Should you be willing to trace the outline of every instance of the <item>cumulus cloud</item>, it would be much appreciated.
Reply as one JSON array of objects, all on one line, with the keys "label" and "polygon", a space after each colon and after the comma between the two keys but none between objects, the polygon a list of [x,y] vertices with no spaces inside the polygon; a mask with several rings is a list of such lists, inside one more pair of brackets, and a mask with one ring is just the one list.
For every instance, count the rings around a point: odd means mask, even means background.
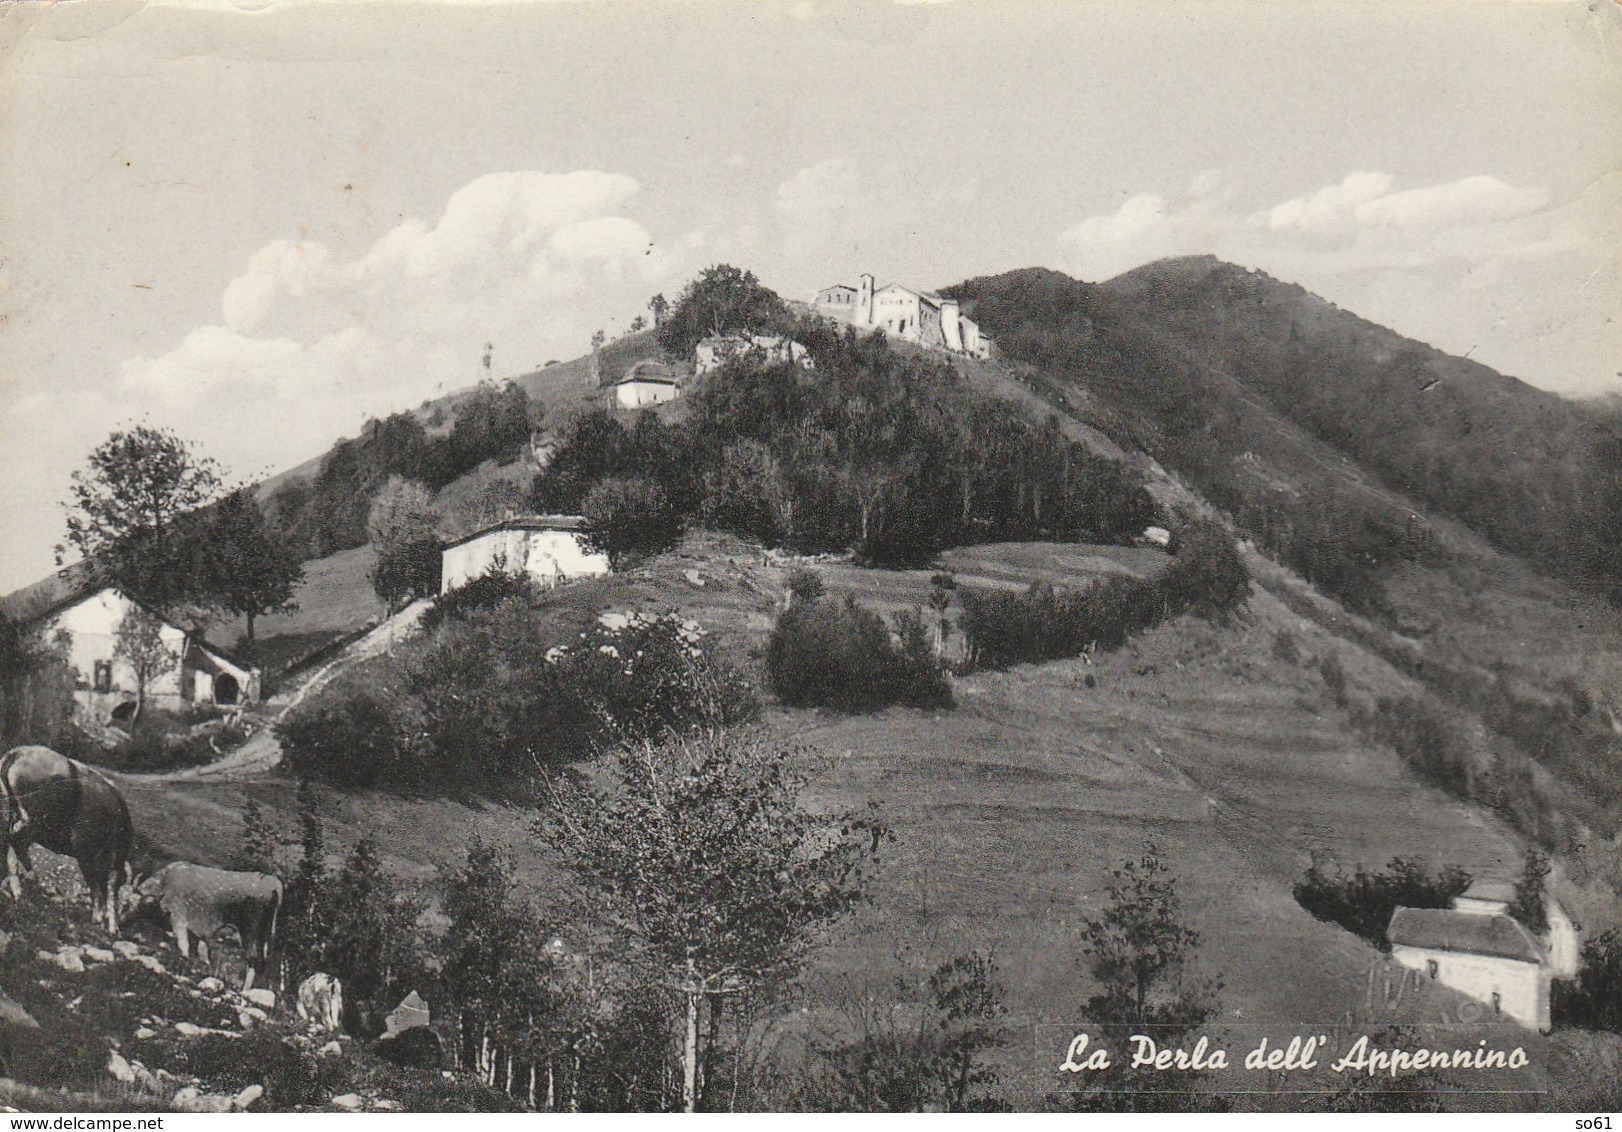
[{"label": "cumulus cloud", "polygon": [[349,415],[384,411],[476,380],[483,342],[493,342],[500,372],[522,372],[626,310],[638,309],[669,258],[651,256],[652,239],[642,225],[621,213],[639,187],[624,175],[591,171],[557,174],[515,170],[482,176],[451,195],[436,222],[408,218],[354,259],[339,259],[319,240],[276,240],[256,251],[222,293],[220,324],[196,328],[162,356],[131,358],[121,369],[121,390],[183,418],[187,411],[210,423],[229,421],[267,399],[285,403],[277,410],[326,424],[341,413],[341,427],[354,427]]}]

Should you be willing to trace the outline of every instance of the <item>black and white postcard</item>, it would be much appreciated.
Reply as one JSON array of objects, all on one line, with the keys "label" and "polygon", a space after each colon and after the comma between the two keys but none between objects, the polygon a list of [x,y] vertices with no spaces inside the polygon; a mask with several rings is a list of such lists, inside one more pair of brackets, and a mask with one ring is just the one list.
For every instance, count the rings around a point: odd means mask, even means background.
[{"label": "black and white postcard", "polygon": [[1622,14],[1618,0],[1116,0],[435,2],[18,0],[0,11],[0,1112],[129,1114],[138,1130],[174,1113],[535,1112],[1579,1113],[1574,1128],[1609,1129],[1622,1101]]}]

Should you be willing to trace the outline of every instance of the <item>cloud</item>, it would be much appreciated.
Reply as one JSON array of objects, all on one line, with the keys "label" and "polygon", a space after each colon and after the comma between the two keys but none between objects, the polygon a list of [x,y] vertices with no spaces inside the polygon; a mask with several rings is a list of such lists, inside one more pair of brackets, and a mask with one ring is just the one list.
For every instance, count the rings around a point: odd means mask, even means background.
[{"label": "cloud", "polygon": [[1353,172],[1337,183],[1309,195],[1290,199],[1252,217],[1251,223],[1279,232],[1347,236],[1363,230],[1387,228],[1407,233],[1510,219],[1531,213],[1545,204],[1548,194],[1536,188],[1515,188],[1492,176],[1476,175],[1433,186],[1392,192],[1393,177],[1385,173]]},{"label": "cloud", "polygon": [[129,359],[120,370],[123,392],[178,412],[214,418],[266,399],[288,402],[315,420],[334,407],[379,411],[475,381],[483,342],[493,342],[502,373],[522,372],[626,310],[639,309],[667,259],[650,255],[652,239],[643,225],[621,213],[639,188],[629,176],[592,171],[558,174],[516,170],[485,175],[452,193],[435,223],[412,217],[396,226],[355,259],[340,260],[321,242],[276,240],[256,251],[222,293],[220,324],[195,328],[164,355]]}]

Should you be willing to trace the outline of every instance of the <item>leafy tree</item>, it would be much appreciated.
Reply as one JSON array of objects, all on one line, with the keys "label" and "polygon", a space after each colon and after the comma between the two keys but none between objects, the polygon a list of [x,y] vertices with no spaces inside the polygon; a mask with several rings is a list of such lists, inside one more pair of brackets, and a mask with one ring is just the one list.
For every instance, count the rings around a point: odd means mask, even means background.
[{"label": "leafy tree", "polygon": [[787,309],[779,296],[761,284],[753,272],[720,263],[706,269],[687,286],[667,317],[659,319],[659,343],[676,356],[688,357],[702,337],[743,331],[771,331],[787,317]]},{"label": "leafy tree", "polygon": [[[183,518],[217,498],[222,476],[215,461],[198,455],[192,445],[169,431],[142,425],[115,432],[90,455],[87,467],[73,473],[67,519],[67,539],[74,549],[106,571],[111,579],[132,594],[161,607],[197,597],[197,579],[189,559],[192,549],[181,528]],[[59,561],[66,548],[57,547]]]},{"label": "leafy tree", "polygon": [[303,567],[291,545],[272,528],[247,488],[229,494],[210,512],[206,538],[211,568],[207,585],[210,602],[246,618],[246,636],[250,644],[255,640],[255,620],[261,615],[295,609],[293,591],[303,578]]},{"label": "leafy tree", "polygon": [[1528,848],[1525,854],[1522,873],[1514,888],[1514,898],[1509,910],[1511,914],[1532,932],[1540,934],[1548,930],[1548,923],[1545,890],[1546,879],[1552,869],[1547,856],[1535,848]]},{"label": "leafy tree", "polygon": [[0,743],[6,749],[26,743],[35,743],[66,750],[74,733],[74,723],[76,671],[68,661],[65,641],[47,639],[39,628],[20,628],[0,613]]},{"label": "leafy tree", "polygon": [[629,325],[629,332],[635,333],[645,329],[647,325],[647,321],[642,315],[638,315],[632,319]]},{"label": "leafy tree", "polygon": [[1148,842],[1139,857],[1125,861],[1113,871],[1104,912],[1086,922],[1082,935],[1092,974],[1099,987],[1083,1008],[1086,1018],[1104,1023],[1154,1024],[1190,1028],[1206,1020],[1214,1012],[1207,987],[1183,985],[1184,967],[1202,937],[1184,923],[1173,877],[1154,843]]},{"label": "leafy tree", "polygon": [[1613,928],[1585,942],[1581,952],[1581,963],[1576,983],[1577,998],[1576,1013],[1578,1022],[1622,1034],[1622,928]]},{"label": "leafy tree", "polygon": [[580,509],[586,520],[586,541],[592,549],[607,554],[614,568],[619,569],[635,556],[653,554],[673,546],[679,539],[683,524],[680,514],[673,508],[663,488],[654,480],[639,476],[626,479],[609,478],[598,483],[585,497]]},{"label": "leafy tree", "polygon": [[180,667],[180,654],[163,636],[165,622],[139,605],[131,605],[121,620],[115,634],[114,657],[128,664],[134,677],[136,686],[136,706],[130,722],[138,720],[144,707],[148,690],[152,685]]},{"label": "leafy tree", "polygon": [[991,1111],[1003,1108],[996,1096],[998,1076],[987,1056],[1001,1045],[1006,1008],[996,963],[988,954],[968,951],[939,963],[929,975],[922,996],[900,979],[896,990],[907,999],[923,998],[904,1009],[868,998],[852,1011],[860,1035],[850,1042],[816,1048],[821,1071],[812,1073],[797,1098],[816,1110],[874,1112]]},{"label": "leafy tree", "polygon": [[369,538],[378,553],[372,577],[374,589],[392,612],[417,597],[431,596],[438,592],[440,577],[440,544],[437,532],[437,515],[432,509],[427,492],[419,483],[392,476],[372,504],[367,524]]},{"label": "leafy tree", "polygon": [[684,1108],[693,1112],[701,1101],[698,1073],[701,1015],[722,1010],[722,997],[765,985],[795,971],[814,942],[862,898],[866,870],[884,832],[872,812],[813,816],[798,804],[810,776],[791,767],[789,752],[767,746],[755,736],[733,732],[627,745],[611,756],[611,783],[562,782],[537,828],[578,884],[586,909],[600,922],[617,926],[628,959],[677,996]]},{"label": "leafy tree", "polygon": [[654,296],[648,301],[648,308],[653,317],[655,328],[662,325],[671,305],[662,293]]},{"label": "leafy tree", "polygon": [[325,909],[326,934],[315,949],[319,968],[338,976],[344,986],[346,1010],[355,1009],[356,1016],[364,1020],[364,1007],[370,1005],[374,1011],[394,994],[409,988],[400,985],[419,969],[416,952],[417,922],[424,908],[423,900],[401,894],[383,872],[374,842],[362,837],[317,898]]}]

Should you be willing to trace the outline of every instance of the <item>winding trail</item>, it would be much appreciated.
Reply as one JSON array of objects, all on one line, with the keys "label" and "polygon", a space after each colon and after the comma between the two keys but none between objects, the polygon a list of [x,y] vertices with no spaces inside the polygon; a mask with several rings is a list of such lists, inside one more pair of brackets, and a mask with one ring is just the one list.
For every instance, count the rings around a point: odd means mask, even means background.
[{"label": "winding trail", "polygon": [[213,782],[239,780],[268,772],[281,763],[282,751],[275,734],[275,725],[309,695],[321,689],[346,668],[359,661],[388,651],[396,641],[409,638],[417,632],[421,616],[430,604],[430,599],[420,599],[385,620],[339,652],[334,658],[292,687],[284,688],[265,702],[277,708],[274,716],[263,721],[255,732],[240,746],[212,763],[163,773],[121,776],[144,783],[179,782]]}]

